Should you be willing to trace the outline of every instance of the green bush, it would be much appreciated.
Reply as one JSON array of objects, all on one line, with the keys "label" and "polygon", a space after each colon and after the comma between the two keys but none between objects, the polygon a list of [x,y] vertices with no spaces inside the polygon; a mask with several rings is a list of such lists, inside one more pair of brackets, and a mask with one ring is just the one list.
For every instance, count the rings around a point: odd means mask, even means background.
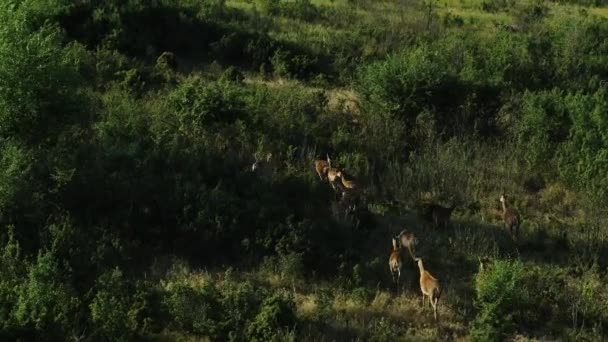
[{"label": "green bush", "polygon": [[14,310],[15,319],[20,326],[37,334],[51,339],[56,338],[61,339],[80,327],[73,320],[77,315],[81,300],[70,285],[70,274],[61,267],[60,263],[52,253],[47,251],[39,254],[37,260],[30,268],[25,282],[20,286],[18,300]]},{"label": "green bush", "polygon": [[82,51],[76,44],[62,46],[63,37],[55,27],[45,26],[37,31],[32,31],[23,19],[26,14],[19,11],[3,10],[0,15],[3,24],[0,28],[0,119],[3,123],[0,129],[0,138],[5,139],[10,138],[24,142],[34,144],[51,142],[61,130],[63,125],[83,120],[83,115],[87,109],[86,101],[88,97],[81,87],[83,82],[78,71],[78,59]]},{"label": "green bush", "polygon": [[470,337],[475,341],[501,341],[517,331],[519,324],[524,317],[522,313],[525,307],[530,304],[530,294],[526,285],[525,267],[521,262],[497,260],[493,264],[491,269],[478,274],[475,285],[476,289],[476,297],[475,304],[479,310],[474,322]]},{"label": "green bush", "polygon": [[160,309],[153,306],[153,297],[149,288],[142,286],[135,286],[124,277],[120,269],[116,268],[101,275],[95,285],[96,291],[89,307],[92,321],[96,328],[96,333],[110,340],[121,341],[130,341],[137,337],[155,330],[154,325],[158,319],[159,313],[154,311]]},{"label": "green bush", "polygon": [[19,299],[19,291],[26,278],[28,265],[23,258],[21,249],[19,243],[15,240],[14,233],[14,227],[9,227],[5,238],[6,242],[3,241],[2,252],[0,256],[0,337],[9,339],[11,335],[18,331],[19,325],[15,316],[15,309]]},{"label": "green bush", "polygon": [[262,303],[260,309],[255,317],[247,327],[246,332],[247,339],[251,341],[268,341],[275,337],[280,330],[292,328],[295,324],[295,308],[293,302],[285,299],[280,294],[274,294],[266,298]]},{"label": "green bush", "polygon": [[1,168],[0,175],[0,206],[6,210],[14,209],[21,203],[28,201],[28,195],[32,190],[31,178],[33,172],[35,157],[31,150],[16,141],[6,140],[0,146],[1,151],[0,164]]},{"label": "green bush", "polygon": [[557,151],[557,147],[568,138],[571,121],[563,100],[565,94],[557,89],[549,91],[536,93],[525,92],[522,97],[521,112],[521,118],[517,127],[516,134],[516,138],[521,149],[522,155],[532,169],[538,169],[552,161]]},{"label": "green bush", "polygon": [[184,331],[216,339],[222,337],[222,331],[225,327],[221,326],[222,309],[218,291],[213,285],[208,284],[201,288],[197,289],[181,284],[175,286],[165,298],[164,303],[167,307],[172,321],[180,331]]},{"label": "green bush", "polygon": [[181,125],[185,127],[191,127],[195,129],[200,130],[210,126],[215,123],[232,123],[239,118],[243,117],[243,105],[239,95],[239,88],[227,83],[212,83],[206,84],[202,79],[192,79],[183,83],[169,95],[168,100],[169,107],[178,115]]},{"label": "green bush", "polygon": [[169,288],[164,300],[171,322],[181,331],[186,331],[199,336],[206,336],[216,340],[254,340],[272,338],[281,329],[292,328],[295,323],[294,305],[292,301],[275,294],[270,294],[266,289],[254,286],[249,282],[239,282],[227,277],[221,285],[210,282],[194,286],[178,279]]},{"label": "green bush", "polygon": [[566,101],[572,122],[569,139],[562,147],[559,157],[559,169],[564,180],[590,192],[600,198],[606,197],[605,191],[608,181],[605,176],[608,169],[608,159],[606,159],[608,142],[607,128],[608,121],[606,120],[605,109],[608,104],[608,88],[604,87],[591,95],[575,94],[567,97]]}]

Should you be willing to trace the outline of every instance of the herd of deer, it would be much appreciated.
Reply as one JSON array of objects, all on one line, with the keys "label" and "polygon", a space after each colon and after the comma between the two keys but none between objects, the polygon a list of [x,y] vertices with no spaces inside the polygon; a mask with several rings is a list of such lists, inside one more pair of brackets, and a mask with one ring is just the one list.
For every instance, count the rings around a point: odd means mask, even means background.
[{"label": "herd of deer", "polygon": [[[404,230],[392,238],[392,250],[389,257],[389,269],[394,283],[399,284],[403,264],[402,249],[407,249],[412,260],[417,264],[420,274],[419,280],[423,307],[427,296],[433,309],[435,321],[437,318],[437,306],[442,290],[439,281],[425,269],[422,258],[415,255],[415,247],[418,243],[418,238],[412,233]],[[314,161],[314,168],[322,182],[327,180],[335,191],[341,194],[342,200],[356,197],[360,189],[352,179],[346,179],[342,171],[337,168],[332,167],[329,154],[325,160],[320,159]],[[425,205],[422,216],[433,224],[437,228],[447,228],[450,222],[451,215],[456,206],[445,207],[435,204]],[[506,196],[504,194],[499,197],[502,205],[502,218],[506,228],[513,239],[518,239],[521,220],[519,213],[508,205]],[[490,260],[486,257],[479,260],[480,264],[480,271],[487,267]]]}]

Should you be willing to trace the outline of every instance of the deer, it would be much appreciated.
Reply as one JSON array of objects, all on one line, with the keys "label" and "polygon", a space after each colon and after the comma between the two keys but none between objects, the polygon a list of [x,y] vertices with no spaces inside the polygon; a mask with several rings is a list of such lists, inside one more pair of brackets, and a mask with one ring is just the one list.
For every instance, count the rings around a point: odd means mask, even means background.
[{"label": "deer", "polygon": [[[340,179],[339,187],[342,193],[342,200],[347,201],[354,203],[358,197],[360,189],[355,181],[351,179],[347,179],[344,175],[343,170],[339,170],[336,172],[336,176]],[[354,210],[354,204],[349,206]]]},{"label": "deer", "polygon": [[435,226],[437,228],[443,225],[444,229],[447,229],[451,219],[451,215],[456,206],[455,204],[451,204],[453,205],[447,208],[440,205],[433,205],[431,211],[432,209],[432,219]]},{"label": "deer", "polygon": [[519,228],[521,221],[519,214],[517,211],[509,207],[505,194],[501,194],[500,201],[502,205],[502,218],[506,228],[513,239],[516,240],[519,235]]},{"label": "deer", "polygon": [[325,168],[324,168],[323,172],[327,175],[327,179],[333,190],[337,193],[344,193],[343,185],[339,182],[338,181],[338,175],[337,175],[340,171],[339,169],[329,166]]},{"label": "deer", "polygon": [[456,203],[449,207],[444,207],[438,204],[432,203],[423,206],[424,211],[420,213],[420,216],[427,221],[431,222],[435,228],[443,227],[445,230],[449,226],[451,218],[452,213],[456,207]]},{"label": "deer", "polygon": [[336,177],[340,178],[341,183],[344,189],[349,192],[358,192],[359,188],[357,184],[354,180],[350,179],[346,179],[342,170],[338,170],[336,173]]},{"label": "deer", "polygon": [[415,256],[414,249],[417,244],[418,244],[418,240],[416,236],[412,233],[407,232],[407,230],[402,230],[397,236],[401,244],[401,246],[403,246],[408,249],[410,255],[413,260],[415,260]]},{"label": "deer", "polygon": [[327,172],[330,167],[331,169],[331,160],[329,156],[329,154],[326,155],[326,160],[320,159],[314,161],[314,167],[321,181],[325,180],[327,177]]},{"label": "deer", "polygon": [[420,271],[420,286],[422,294],[422,305],[424,308],[425,302],[425,297],[428,297],[434,312],[434,317],[437,321],[437,306],[439,298],[440,298],[442,289],[441,288],[438,280],[425,270],[422,258],[419,257],[414,259],[417,263]]},{"label": "deer", "polygon": [[401,255],[401,249],[397,237],[393,237],[392,240],[393,248],[390,254],[389,259],[389,268],[393,281],[398,286],[400,278],[402,265],[403,265]]}]

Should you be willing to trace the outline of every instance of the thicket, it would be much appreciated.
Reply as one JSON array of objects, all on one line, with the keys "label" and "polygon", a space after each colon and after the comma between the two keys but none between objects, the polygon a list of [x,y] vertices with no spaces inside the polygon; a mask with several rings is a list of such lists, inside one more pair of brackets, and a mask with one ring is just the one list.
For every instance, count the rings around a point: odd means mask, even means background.
[{"label": "thicket", "polygon": [[[520,31],[481,35],[472,31],[413,32],[416,38],[385,42],[385,31],[363,24],[321,49],[278,38],[272,31],[277,17],[322,23],[339,14],[350,24],[356,15],[304,1],[260,1],[260,12],[234,9],[221,0],[193,1],[62,1],[22,0],[0,4],[0,214],[0,338],[5,339],[82,339],[132,340],[169,330],[219,340],[270,340],[278,334],[299,331],[293,298],[260,284],[234,279],[195,278],[158,265],[165,256],[173,256],[198,268],[236,265],[244,269],[266,268],[294,282],[303,279],[335,280],[366,303],[378,281],[381,261],[359,253],[378,223],[373,213],[391,206],[410,207],[426,193],[464,205],[471,216],[478,215],[483,194],[512,185],[494,174],[514,172],[523,186],[533,174],[602,200],[607,186],[606,125],[608,59],[607,22],[584,14],[562,19],[559,26],[531,22]],[[506,338],[533,323],[552,337],[564,333],[555,323],[570,320],[556,309],[546,323],[532,313],[541,293],[551,293],[561,303],[568,303],[555,287],[539,288],[535,277],[544,279],[553,275],[529,273],[519,262],[497,262],[491,272],[479,276],[472,336],[482,340]],[[329,153],[367,188],[356,211],[345,216],[327,185],[320,182],[312,169],[312,159]],[[600,274],[589,271],[581,288],[571,289],[577,298],[575,329],[588,329],[579,320],[597,322],[592,331],[605,334],[608,319],[602,309]],[[331,107],[332,93],[318,87],[351,80],[360,97],[357,115]],[[253,155],[273,155],[260,172],[251,172]],[[265,85],[268,77],[292,79],[288,86]],[[371,53],[349,41],[349,34],[370,44]],[[607,251],[599,245],[595,261],[604,268]]]}]

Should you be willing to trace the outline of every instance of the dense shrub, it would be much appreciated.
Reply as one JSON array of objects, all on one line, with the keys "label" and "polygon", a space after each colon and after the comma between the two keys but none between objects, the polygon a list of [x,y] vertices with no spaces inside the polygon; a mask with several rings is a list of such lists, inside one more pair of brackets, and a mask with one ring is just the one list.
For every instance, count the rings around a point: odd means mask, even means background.
[{"label": "dense shrub", "polygon": [[27,272],[27,264],[23,259],[22,251],[14,236],[14,227],[9,227],[2,248],[2,253],[0,256],[0,322],[2,322],[0,326],[0,335],[7,339],[18,331],[19,324],[17,322],[15,316],[15,310],[19,294],[19,290],[25,280]]},{"label": "dense shrub", "polygon": [[477,293],[476,302],[479,312],[475,320],[471,334],[472,340],[485,341],[498,341],[517,331],[518,325],[523,318],[522,313],[524,307],[530,303],[529,293],[525,285],[525,269],[522,263],[518,261],[496,261],[488,271],[480,273],[476,279],[476,289]]},{"label": "dense shrub", "polygon": [[562,101],[565,95],[561,91],[554,89],[555,90],[545,92],[535,93],[526,92],[522,97],[521,117],[516,134],[517,141],[522,147],[523,156],[533,169],[541,168],[546,163],[552,161],[556,151],[556,146],[566,141],[568,137],[570,126],[570,119],[564,104]]},{"label": "dense shrub", "polygon": [[266,298],[261,304],[260,310],[252,321],[247,327],[246,333],[248,338],[252,341],[267,341],[276,336],[280,329],[293,328],[295,321],[295,317],[294,312],[295,308],[292,302],[284,299],[281,295],[274,294]]},{"label": "dense shrub", "polygon": [[154,306],[155,298],[148,287],[152,284],[143,284],[136,286],[126,279],[120,269],[116,268],[101,275],[95,284],[96,292],[89,306],[92,320],[97,329],[96,333],[108,339],[128,341],[147,333],[153,332],[160,316],[159,307]]},{"label": "dense shrub", "polygon": [[14,312],[14,316],[18,324],[28,330],[33,331],[39,336],[47,338],[60,338],[67,335],[79,326],[72,320],[76,315],[80,300],[69,284],[69,273],[61,267],[58,259],[49,251],[39,253],[37,260],[30,268],[26,280],[20,287],[18,300]]},{"label": "dense shrub", "polygon": [[5,139],[10,138],[28,143],[50,142],[46,139],[54,139],[65,124],[81,121],[86,110],[86,93],[80,87],[83,83],[77,69],[79,56],[82,52],[78,45],[74,44],[65,47],[61,46],[62,37],[58,30],[52,27],[46,26],[37,31],[32,31],[23,19],[24,14],[19,11],[2,11],[0,15],[3,24],[0,30],[0,119],[3,123],[0,132],[0,138]]},{"label": "dense shrub", "polygon": [[176,112],[179,118],[180,124],[184,127],[189,127],[197,131],[217,123],[231,123],[243,116],[243,105],[239,96],[239,89],[229,84],[223,83],[213,83],[206,85],[202,79],[193,79],[181,85],[170,95],[168,100],[170,108]]},{"label": "dense shrub", "polygon": [[180,280],[170,285],[164,303],[172,318],[173,323],[181,330],[190,332],[200,336],[207,336],[213,339],[252,340],[262,339],[267,340],[273,337],[282,329],[293,328],[295,321],[293,302],[277,294],[271,294],[263,288],[254,288],[252,284],[248,282],[239,283],[228,278],[221,285],[208,281],[203,284],[193,286]]}]

